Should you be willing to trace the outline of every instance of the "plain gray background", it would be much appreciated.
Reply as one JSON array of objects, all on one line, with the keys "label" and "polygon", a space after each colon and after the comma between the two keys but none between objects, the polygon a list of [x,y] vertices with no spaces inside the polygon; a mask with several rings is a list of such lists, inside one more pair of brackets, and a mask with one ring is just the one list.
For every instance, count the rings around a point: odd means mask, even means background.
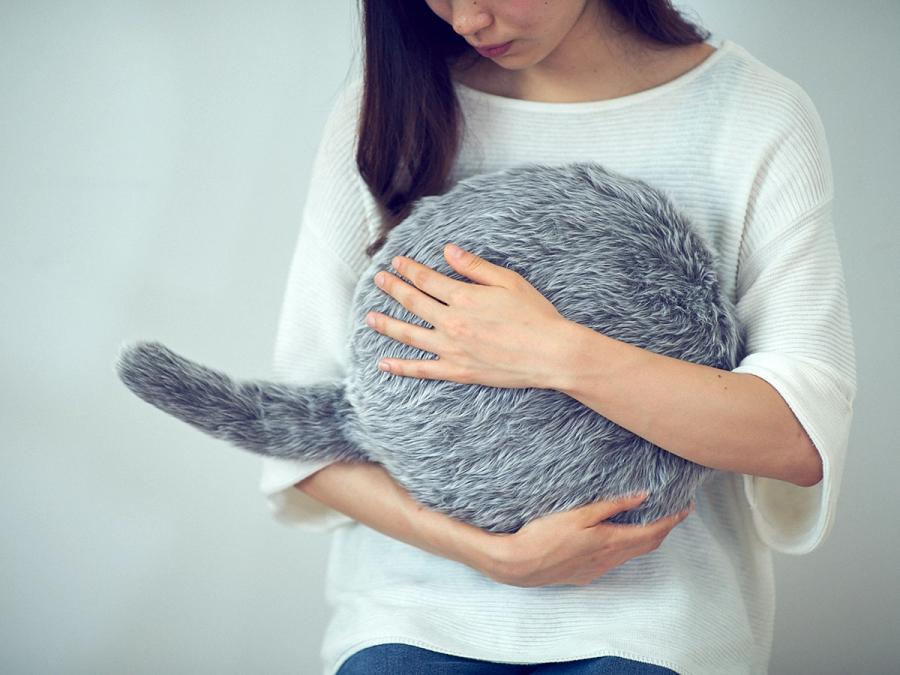
[{"label": "plain gray background", "polygon": [[[239,377],[268,374],[275,328],[315,147],[333,97],[360,61],[356,1],[86,1],[74,2],[0,2],[0,262],[2,266],[2,404],[3,454],[0,670],[5,673],[317,673],[326,612],[322,588],[329,537],[277,526],[257,490],[259,459],[200,433],[138,400],[116,379],[111,363],[117,347],[126,338],[153,338]],[[772,674],[893,673],[900,663],[897,422],[898,235],[900,131],[900,3],[890,2],[696,0],[677,4],[716,36],[732,39],[806,89],[824,119],[836,184],[835,222],[845,268],[859,367],[859,391],[836,524],[823,548],[804,557],[776,556],[778,609]]]}]

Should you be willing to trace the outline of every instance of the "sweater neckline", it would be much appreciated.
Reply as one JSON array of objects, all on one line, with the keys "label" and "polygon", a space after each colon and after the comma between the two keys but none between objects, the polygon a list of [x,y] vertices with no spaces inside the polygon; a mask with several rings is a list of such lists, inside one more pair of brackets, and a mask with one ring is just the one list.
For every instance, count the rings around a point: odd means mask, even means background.
[{"label": "sweater neckline", "polygon": [[561,102],[537,101],[504,96],[475,89],[458,81],[453,80],[456,90],[470,97],[515,110],[541,112],[591,112],[622,107],[642,102],[674,91],[684,86],[711,68],[736,46],[730,39],[721,39],[717,45],[711,39],[705,42],[717,49],[705,59],[688,71],[669,81],[651,88],[623,96],[593,101]]}]

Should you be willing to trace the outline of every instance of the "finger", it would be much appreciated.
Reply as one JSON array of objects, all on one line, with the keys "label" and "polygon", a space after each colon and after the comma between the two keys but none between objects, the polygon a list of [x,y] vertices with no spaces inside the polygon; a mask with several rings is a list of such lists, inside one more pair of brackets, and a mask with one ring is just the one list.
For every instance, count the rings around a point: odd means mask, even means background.
[{"label": "finger", "polygon": [[514,271],[503,266],[492,263],[472,252],[450,243],[443,248],[445,257],[453,269],[479,284],[495,286],[512,287],[519,275]]},{"label": "finger", "polygon": [[682,511],[657,520],[642,526],[637,524],[635,531],[636,536],[640,539],[649,540],[659,540],[667,536],[670,531],[677,525],[687,518],[691,511],[691,507]]},{"label": "finger", "polygon": [[637,507],[649,496],[648,493],[639,493],[611,500],[601,500],[588,504],[577,509],[579,517],[583,518],[586,526],[592,526],[597,524],[618,513]]},{"label": "finger", "polygon": [[432,325],[440,325],[440,318],[447,309],[445,305],[412,285],[404,281],[397,276],[385,270],[382,270],[372,278],[382,290],[395,299],[404,307],[417,316],[425,320]]},{"label": "finger", "polygon": [[410,360],[391,358],[382,360],[378,363],[385,363],[388,367],[386,374],[436,380],[447,380],[462,383],[472,383],[473,375],[457,366],[450,365],[445,359],[419,360]]},{"label": "finger", "polygon": [[437,355],[439,351],[438,341],[434,329],[418,326],[378,312],[369,312],[366,318],[369,326],[378,332],[403,343],[424,351]]},{"label": "finger", "polygon": [[391,263],[394,268],[413,283],[417,288],[447,305],[449,305],[452,296],[471,284],[447,276],[411,258],[403,256],[396,256]]}]

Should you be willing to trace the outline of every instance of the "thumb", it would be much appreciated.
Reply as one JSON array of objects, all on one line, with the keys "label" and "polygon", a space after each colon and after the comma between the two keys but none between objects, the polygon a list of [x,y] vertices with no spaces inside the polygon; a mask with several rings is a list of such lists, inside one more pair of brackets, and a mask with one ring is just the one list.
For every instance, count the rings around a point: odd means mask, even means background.
[{"label": "thumb", "polygon": [[502,285],[510,273],[509,269],[494,264],[475,254],[450,243],[445,246],[444,253],[445,258],[454,270],[478,283],[488,285]]},{"label": "thumb", "polygon": [[582,511],[584,520],[586,527],[593,526],[620,512],[629,510],[638,506],[645,501],[649,494],[647,491],[610,500],[601,500],[591,503],[579,508],[578,511]]}]

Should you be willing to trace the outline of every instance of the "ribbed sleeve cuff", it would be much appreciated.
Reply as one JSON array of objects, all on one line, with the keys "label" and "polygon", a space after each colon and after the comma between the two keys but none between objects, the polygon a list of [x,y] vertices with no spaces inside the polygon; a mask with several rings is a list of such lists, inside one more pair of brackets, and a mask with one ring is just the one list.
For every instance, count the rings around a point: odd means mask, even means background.
[{"label": "ribbed sleeve cuff", "polygon": [[335,460],[327,459],[314,461],[296,460],[265,456],[262,459],[262,471],[259,486],[260,490],[266,498],[270,512],[275,520],[280,524],[314,532],[329,532],[337,527],[356,522],[348,516],[313,498],[295,487],[295,484],[329,464]]},{"label": "ribbed sleeve cuff", "polygon": [[744,474],[743,481],[745,494],[750,505],[757,534],[772,549],[786,554],[801,555],[813,551],[826,539],[832,527],[844,462],[852,413],[852,406],[825,370],[807,360],[776,353],[751,353],[732,372],[750,373],[765,380],[776,389],[791,409],[818,450],[823,462],[823,479],[815,486],[805,487],[777,479]]}]

